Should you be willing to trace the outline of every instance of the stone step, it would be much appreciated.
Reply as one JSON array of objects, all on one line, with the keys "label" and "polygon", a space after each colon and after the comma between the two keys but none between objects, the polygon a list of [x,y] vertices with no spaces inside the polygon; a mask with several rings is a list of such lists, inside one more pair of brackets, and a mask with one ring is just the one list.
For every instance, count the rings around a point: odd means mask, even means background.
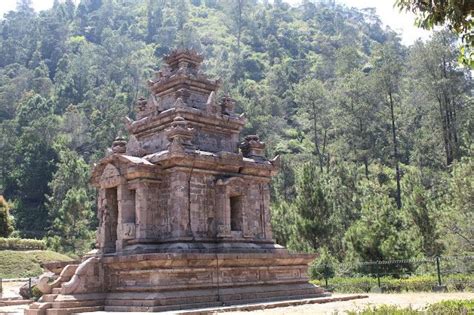
[{"label": "stone step", "polygon": [[164,306],[186,304],[209,303],[213,303],[218,301],[218,297],[215,293],[214,295],[200,296],[192,296],[194,295],[178,297],[170,298],[148,299],[112,299],[110,298],[105,301],[105,306],[133,306],[142,307]]},{"label": "stone step", "polygon": [[45,294],[40,298],[40,302],[53,302],[54,300],[57,296],[57,294]]},{"label": "stone step", "polygon": [[42,309],[33,309],[29,308],[24,310],[24,315],[46,315],[46,310]]},{"label": "stone step", "polygon": [[49,302],[35,302],[31,304],[30,304],[29,308],[32,309],[44,309],[51,308],[52,304]]},{"label": "stone step", "polygon": [[231,305],[250,304],[255,304],[273,302],[289,300],[300,300],[316,298],[329,296],[329,294],[323,295],[306,294],[303,294],[299,295],[288,295],[284,296],[284,295],[277,297],[277,296],[262,298],[247,299],[233,300],[225,301],[226,306],[227,305]]},{"label": "stone step", "polygon": [[87,307],[67,308],[51,308],[47,310],[46,311],[46,315],[66,315],[79,313],[88,312],[92,312],[101,311],[105,308],[102,306],[96,306],[92,307]]},{"label": "stone step", "polygon": [[76,301],[73,300],[69,301],[63,301],[53,302],[51,307],[56,309],[63,308],[73,308],[86,307],[90,307],[100,305],[102,305],[103,301],[91,300],[86,300]]},{"label": "stone step", "polygon": [[252,292],[243,292],[227,293],[221,292],[219,295],[221,300],[225,302],[240,301],[242,300],[247,301],[259,300],[270,299],[280,299],[284,298],[287,299],[291,299],[294,297],[298,297],[302,296],[309,297],[314,297],[325,296],[324,292],[319,291],[310,289],[301,289],[303,290],[283,291],[272,291]]},{"label": "stone step", "polygon": [[206,303],[181,304],[172,305],[156,306],[105,306],[103,311],[112,312],[154,312],[184,310],[186,309],[201,308],[218,307],[223,305],[222,302],[210,302]]}]

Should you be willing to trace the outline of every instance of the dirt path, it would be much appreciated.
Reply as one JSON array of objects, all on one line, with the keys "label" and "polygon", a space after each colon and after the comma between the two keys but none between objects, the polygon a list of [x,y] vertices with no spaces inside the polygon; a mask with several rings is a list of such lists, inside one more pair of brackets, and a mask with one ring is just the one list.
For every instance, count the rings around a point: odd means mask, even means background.
[{"label": "dirt path", "polygon": [[[455,293],[411,293],[389,294],[368,294],[370,298],[339,302],[335,302],[323,304],[312,304],[256,311],[251,312],[253,314],[277,315],[296,314],[346,314],[346,311],[353,310],[361,310],[368,306],[373,306],[387,304],[396,305],[402,307],[407,307],[411,306],[412,308],[419,309],[431,304],[441,301],[446,300],[474,299],[474,293],[464,292],[457,292]],[[250,314],[250,312],[229,312],[224,314]],[[332,296],[344,296],[349,294],[335,294]]]},{"label": "dirt path", "polygon": [[[307,314],[329,314],[333,315],[338,314],[345,314],[349,310],[361,310],[368,306],[373,306],[385,304],[397,305],[401,307],[406,307],[410,306],[417,309],[422,308],[427,305],[441,301],[446,300],[474,299],[474,293],[462,292],[456,293],[412,293],[390,294],[368,294],[370,298],[339,302],[334,302],[323,304],[312,304],[290,307],[286,307],[248,312],[226,312],[220,314],[239,314],[243,315],[256,314],[266,315]],[[23,314],[23,310],[27,305],[17,305],[19,306],[0,307],[0,315],[11,314]],[[332,296],[346,296],[349,294],[335,294]]]}]

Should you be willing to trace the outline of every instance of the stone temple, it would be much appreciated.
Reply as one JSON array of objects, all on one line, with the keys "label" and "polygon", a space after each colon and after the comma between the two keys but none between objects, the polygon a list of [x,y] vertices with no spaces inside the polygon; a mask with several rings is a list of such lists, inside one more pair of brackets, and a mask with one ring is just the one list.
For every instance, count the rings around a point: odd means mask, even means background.
[{"label": "stone temple", "polygon": [[40,279],[38,288],[45,293],[40,301],[31,305],[25,314],[66,314],[95,310],[118,311],[157,311],[281,300],[309,298],[327,295],[321,288],[308,283],[307,269],[314,256],[309,254],[293,254],[273,241],[270,220],[270,199],[269,182],[278,169],[278,157],[269,161],[264,155],[265,144],[255,134],[240,139],[240,132],[246,122],[244,116],[234,113],[235,101],[228,96],[216,97],[220,82],[209,78],[199,69],[203,58],[194,51],[178,50],[165,57],[165,64],[148,83],[150,94],[148,99],[138,99],[136,110],[136,120],[126,119],[129,141],[117,137],[109,153],[93,169],[91,182],[98,190],[98,214],[97,249],[84,257],[81,263],[68,265],[57,270],[56,280],[50,282],[44,277]]}]

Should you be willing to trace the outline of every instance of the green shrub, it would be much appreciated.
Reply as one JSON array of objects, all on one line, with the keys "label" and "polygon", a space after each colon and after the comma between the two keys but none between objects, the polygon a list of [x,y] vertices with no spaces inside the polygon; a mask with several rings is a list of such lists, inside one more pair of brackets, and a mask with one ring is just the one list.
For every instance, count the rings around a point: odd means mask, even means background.
[{"label": "green shrub", "polygon": [[46,249],[46,245],[44,241],[40,240],[32,239],[8,238],[1,238],[0,236],[0,250],[41,250]]},{"label": "green shrub", "polygon": [[470,300],[451,300],[439,302],[428,306],[426,310],[428,314],[450,315],[465,314],[474,314],[474,299]]},{"label": "green shrub", "polygon": [[[403,279],[399,279],[388,277],[380,277],[381,286],[384,291],[389,293],[398,292],[422,292],[431,291],[433,287],[437,284],[437,277],[434,275],[426,275],[422,276],[415,276]],[[371,291],[371,289],[378,286],[377,278],[367,277],[347,278],[349,277],[337,277],[329,279],[328,284],[331,287],[337,292],[346,293],[366,293]],[[443,284],[447,286],[448,291],[474,291],[474,275],[465,275],[447,275],[442,278]],[[326,284],[321,280],[313,280],[312,283],[322,286]]]},{"label": "green shrub", "polygon": [[40,300],[38,299],[44,294],[36,287],[38,286],[33,286],[32,289],[32,294],[31,298],[32,298],[36,301]]},{"label": "green shrub", "polygon": [[12,218],[11,217],[9,212],[10,206],[8,202],[6,201],[2,195],[0,195],[0,237],[8,237],[13,230]]},{"label": "green shrub", "polygon": [[334,277],[335,273],[335,265],[337,261],[330,253],[326,247],[320,249],[318,257],[316,258],[310,266],[309,271],[311,279],[319,279],[317,280],[328,279]]}]

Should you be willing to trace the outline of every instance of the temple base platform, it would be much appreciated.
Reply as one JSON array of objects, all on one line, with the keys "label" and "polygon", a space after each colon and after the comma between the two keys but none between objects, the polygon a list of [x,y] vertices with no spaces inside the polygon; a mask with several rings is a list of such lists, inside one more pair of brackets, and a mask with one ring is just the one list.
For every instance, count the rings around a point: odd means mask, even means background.
[{"label": "temple base platform", "polygon": [[213,307],[285,300],[293,300],[329,296],[330,294],[319,287],[309,283],[307,273],[308,265],[315,257],[310,254],[290,254],[285,251],[280,253],[162,253],[89,257],[78,266],[70,280],[64,283],[58,288],[52,288],[52,294],[46,295],[48,301],[41,301],[24,312],[28,315],[35,314],[55,315],[103,310],[108,311],[148,311],[152,312]]}]

